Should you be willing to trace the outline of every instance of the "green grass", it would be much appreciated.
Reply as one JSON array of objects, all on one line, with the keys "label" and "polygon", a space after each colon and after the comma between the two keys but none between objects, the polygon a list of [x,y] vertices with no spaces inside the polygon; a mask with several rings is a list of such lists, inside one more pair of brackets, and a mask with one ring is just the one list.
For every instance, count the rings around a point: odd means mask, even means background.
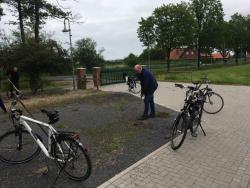
[{"label": "green grass", "polygon": [[156,74],[157,79],[163,81],[171,81],[186,82],[190,82],[192,78],[192,80],[200,80],[201,77],[204,77],[204,75],[207,75],[209,79],[212,83],[221,84],[225,84],[246,85],[250,85],[250,64],[246,64],[244,65],[232,66],[212,68],[212,67],[208,69],[204,70],[194,71],[190,71],[179,73],[175,72],[167,73],[162,73]]}]

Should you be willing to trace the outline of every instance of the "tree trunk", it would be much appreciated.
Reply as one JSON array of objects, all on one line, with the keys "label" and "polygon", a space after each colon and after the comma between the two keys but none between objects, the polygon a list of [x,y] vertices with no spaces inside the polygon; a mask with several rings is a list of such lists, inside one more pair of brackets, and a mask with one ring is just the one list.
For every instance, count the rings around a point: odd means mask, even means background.
[{"label": "tree trunk", "polygon": [[198,52],[197,56],[198,54],[197,63],[197,68],[200,69],[201,56],[201,52],[200,41],[200,37],[198,37],[197,42],[197,54]]},{"label": "tree trunk", "polygon": [[39,43],[39,33],[40,19],[40,13],[39,11],[40,7],[40,2],[41,4],[40,0],[35,0],[35,28],[34,26],[35,30],[35,39],[36,43]]},{"label": "tree trunk", "polygon": [[237,49],[235,52],[235,60],[236,64],[238,64],[238,60],[239,52]]},{"label": "tree trunk", "polygon": [[17,0],[17,6],[18,12],[19,22],[21,37],[22,43],[25,44],[25,34],[24,29],[23,18],[22,7],[21,0]]},{"label": "tree trunk", "polygon": [[167,72],[171,71],[170,70],[170,58],[171,48],[168,48],[167,51]]},{"label": "tree trunk", "polygon": [[151,70],[150,65],[150,55],[151,57],[150,51],[150,47],[148,45],[148,64],[149,68],[148,66],[149,70]]}]

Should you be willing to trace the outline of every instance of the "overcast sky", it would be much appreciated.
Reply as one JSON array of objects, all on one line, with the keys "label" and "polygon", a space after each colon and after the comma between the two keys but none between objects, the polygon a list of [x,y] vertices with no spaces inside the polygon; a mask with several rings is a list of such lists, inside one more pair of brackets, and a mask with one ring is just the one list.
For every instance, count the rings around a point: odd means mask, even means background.
[{"label": "overcast sky", "polygon": [[[67,2],[62,3],[62,6],[66,8],[70,8],[74,14],[78,14],[82,17],[80,20],[85,22],[82,24],[73,24],[72,27],[73,42],[84,37],[90,37],[96,41],[99,49],[103,47],[105,51],[103,54],[106,59],[120,59],[125,57],[131,52],[137,54],[141,53],[143,48],[137,37],[136,31],[138,27],[138,22],[141,17],[146,17],[152,14],[152,11],[157,7],[163,4],[180,2],[180,0],[104,0],[77,0],[77,2],[72,0],[67,0]],[[222,0],[226,20],[235,12],[239,12],[245,15],[250,13],[250,4],[249,0]],[[50,20],[45,26],[43,30],[50,33],[54,34],[53,38],[62,43],[66,49],[68,46],[68,35],[61,32],[63,28],[63,23],[55,20]],[[0,23],[0,28],[8,32],[10,27],[4,23],[13,18],[9,16],[4,16]],[[51,2],[56,2],[56,0],[48,0]]]}]

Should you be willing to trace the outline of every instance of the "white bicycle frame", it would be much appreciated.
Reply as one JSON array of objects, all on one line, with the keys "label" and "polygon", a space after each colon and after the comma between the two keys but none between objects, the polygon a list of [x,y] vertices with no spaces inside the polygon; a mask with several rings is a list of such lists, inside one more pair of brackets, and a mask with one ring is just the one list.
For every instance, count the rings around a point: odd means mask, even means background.
[{"label": "white bicycle frame", "polygon": [[[23,126],[24,126],[25,130],[27,130],[31,136],[37,144],[41,149],[46,156],[51,159],[55,160],[55,159],[60,162],[64,162],[64,160],[54,158],[51,154],[51,136],[54,136],[55,139],[55,137],[54,134],[58,132],[49,124],[36,120],[26,116],[21,115],[19,119],[19,124]],[[47,128],[48,130],[48,150],[45,146],[32,130],[32,129],[30,126],[27,122],[31,122],[36,124]],[[61,144],[57,144],[57,145],[59,149],[62,153],[63,155],[63,151],[60,145]],[[65,143],[68,147],[69,147],[67,143]]]},{"label": "white bicycle frame", "polygon": [[[21,126],[22,124],[29,133],[37,144],[41,149],[43,152],[48,158],[55,159],[55,158],[51,156],[51,137],[53,134],[58,132],[50,125],[46,123],[41,122],[23,115],[21,116],[19,122]],[[46,149],[45,145],[41,142],[39,138],[33,133],[32,129],[28,123],[26,122],[31,122],[45,127],[48,128],[48,149]]]}]

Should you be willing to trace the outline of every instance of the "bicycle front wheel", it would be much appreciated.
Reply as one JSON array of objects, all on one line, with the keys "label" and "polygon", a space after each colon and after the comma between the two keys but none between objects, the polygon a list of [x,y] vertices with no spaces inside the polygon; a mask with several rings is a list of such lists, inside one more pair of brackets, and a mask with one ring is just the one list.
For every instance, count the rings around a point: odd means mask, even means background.
[{"label": "bicycle front wheel", "polygon": [[172,127],[171,142],[171,147],[174,151],[175,150],[179,148],[180,148],[184,141],[187,133],[187,124],[186,119],[183,114],[179,114],[175,120]]},{"label": "bicycle front wheel", "polygon": [[82,144],[72,138],[66,137],[60,140],[60,142],[57,142],[53,144],[52,149],[55,160],[59,168],[63,170],[69,178],[77,181],[81,181],[85,180],[90,176],[91,172],[91,162],[86,150],[82,147]]},{"label": "bicycle front wheel", "polygon": [[205,101],[203,110],[207,113],[210,114],[215,114],[221,111],[224,106],[224,101],[222,97],[218,94],[213,92],[211,92],[206,95],[206,101]]},{"label": "bicycle front wheel", "polygon": [[[29,133],[27,131],[23,130],[16,131],[14,130],[15,131],[10,131],[5,133],[5,134],[0,137],[0,160],[6,163],[11,164],[20,164],[28,162],[38,155],[39,154],[41,150]],[[36,135],[40,140],[40,136]]]}]

